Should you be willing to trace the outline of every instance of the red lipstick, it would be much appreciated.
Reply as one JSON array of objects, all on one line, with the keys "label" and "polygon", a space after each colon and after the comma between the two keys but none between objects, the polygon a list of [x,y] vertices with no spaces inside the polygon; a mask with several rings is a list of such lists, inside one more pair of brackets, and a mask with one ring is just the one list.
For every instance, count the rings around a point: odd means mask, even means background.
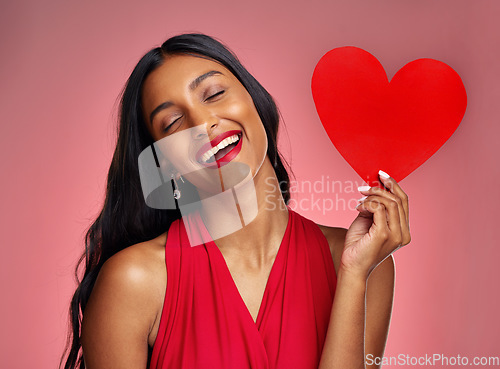
[{"label": "red lipstick", "polygon": [[[242,134],[241,130],[231,130],[221,134],[217,136],[211,141],[203,145],[198,151],[196,155],[196,160],[201,164],[206,167],[211,168],[217,168],[226,164],[236,157],[241,150],[242,140]],[[239,139],[234,147],[222,157],[216,159],[211,162],[204,162],[201,157],[209,150],[216,146],[225,139],[234,135],[238,135]]]}]

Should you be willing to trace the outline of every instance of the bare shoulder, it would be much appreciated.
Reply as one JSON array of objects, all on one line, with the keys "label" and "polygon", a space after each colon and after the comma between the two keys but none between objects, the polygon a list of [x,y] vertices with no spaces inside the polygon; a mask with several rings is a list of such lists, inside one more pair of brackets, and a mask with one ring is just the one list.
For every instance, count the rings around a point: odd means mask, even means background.
[{"label": "bare shoulder", "polygon": [[134,284],[143,282],[144,279],[155,275],[159,269],[163,270],[165,266],[165,254],[166,232],[154,239],[139,243],[128,247],[120,251],[108,259],[104,264],[99,274],[98,278],[111,277],[127,278],[127,282]]},{"label": "bare shoulder", "polygon": [[119,291],[125,293],[149,294],[151,298],[154,297],[155,290],[166,282],[162,276],[166,277],[165,262],[165,252],[166,232],[156,238],[130,246],[118,252],[106,261],[100,271],[94,289],[101,289],[105,292],[106,289],[111,288],[114,292]]},{"label": "bare shoulder", "polygon": [[89,367],[114,367],[128,359],[127,365],[141,367],[143,359],[147,358],[148,346],[151,342],[151,335],[161,315],[166,286],[165,250],[166,232],[157,238],[130,246],[112,256],[103,265],[99,273],[83,315],[81,340],[84,353],[85,361],[92,363]]},{"label": "bare shoulder", "polygon": [[339,267],[344,245],[345,238],[347,231],[347,229],[340,227],[334,227],[317,224],[321,230],[328,242],[332,256],[336,272],[338,272]]}]

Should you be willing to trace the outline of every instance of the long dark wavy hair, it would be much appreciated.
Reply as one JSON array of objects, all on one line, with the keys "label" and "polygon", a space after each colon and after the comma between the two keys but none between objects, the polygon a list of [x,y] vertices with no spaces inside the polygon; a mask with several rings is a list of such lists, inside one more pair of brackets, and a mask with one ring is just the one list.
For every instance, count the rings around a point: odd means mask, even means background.
[{"label": "long dark wavy hair", "polygon": [[[103,207],[93,224],[88,229],[85,236],[85,251],[79,259],[75,271],[75,275],[78,285],[70,304],[70,329],[67,339],[67,343],[58,368],[71,369],[84,369],[85,365],[82,354],[80,336],[83,313],[99,272],[106,260],[119,251],[131,245],[152,239],[165,232],[173,221],[181,217],[179,210],[161,210],[148,207],[143,196],[138,167],[138,158],[140,153],[153,142],[144,122],[141,103],[141,90],[146,77],[163,63],[167,55],[187,54],[211,59],[221,64],[234,74],[250,94],[266,131],[268,146],[267,154],[274,167],[284,200],[287,205],[290,199],[288,165],[279,152],[277,146],[277,138],[280,115],[272,97],[242,65],[234,54],[220,42],[213,38],[203,34],[192,33],[175,36],[145,54],[135,67],[120,95],[118,137],[107,179],[106,195]],[[80,270],[84,264],[83,279],[79,279]]]}]

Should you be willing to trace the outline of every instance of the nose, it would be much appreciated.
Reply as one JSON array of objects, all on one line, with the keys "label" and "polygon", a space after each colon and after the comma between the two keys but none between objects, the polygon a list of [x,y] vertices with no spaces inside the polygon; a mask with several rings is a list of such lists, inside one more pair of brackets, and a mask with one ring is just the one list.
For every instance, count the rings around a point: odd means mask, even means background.
[{"label": "nose", "polygon": [[204,114],[197,114],[197,116],[192,118],[192,123],[191,134],[192,138],[196,140],[210,137],[213,130],[217,127],[219,120],[217,117],[209,112],[205,112]]}]

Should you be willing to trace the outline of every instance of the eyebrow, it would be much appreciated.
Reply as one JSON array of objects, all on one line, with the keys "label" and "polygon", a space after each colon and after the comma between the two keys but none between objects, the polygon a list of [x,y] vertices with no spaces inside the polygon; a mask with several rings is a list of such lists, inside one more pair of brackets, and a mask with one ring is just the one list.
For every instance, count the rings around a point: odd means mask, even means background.
[{"label": "eyebrow", "polygon": [[[189,89],[192,91],[196,89],[201,83],[204,80],[209,77],[216,75],[224,75],[219,71],[213,70],[199,76],[195,79],[189,84]],[[170,101],[166,101],[159,105],[151,112],[150,117],[150,123],[152,126],[153,119],[160,111],[168,108],[174,104]]]}]

